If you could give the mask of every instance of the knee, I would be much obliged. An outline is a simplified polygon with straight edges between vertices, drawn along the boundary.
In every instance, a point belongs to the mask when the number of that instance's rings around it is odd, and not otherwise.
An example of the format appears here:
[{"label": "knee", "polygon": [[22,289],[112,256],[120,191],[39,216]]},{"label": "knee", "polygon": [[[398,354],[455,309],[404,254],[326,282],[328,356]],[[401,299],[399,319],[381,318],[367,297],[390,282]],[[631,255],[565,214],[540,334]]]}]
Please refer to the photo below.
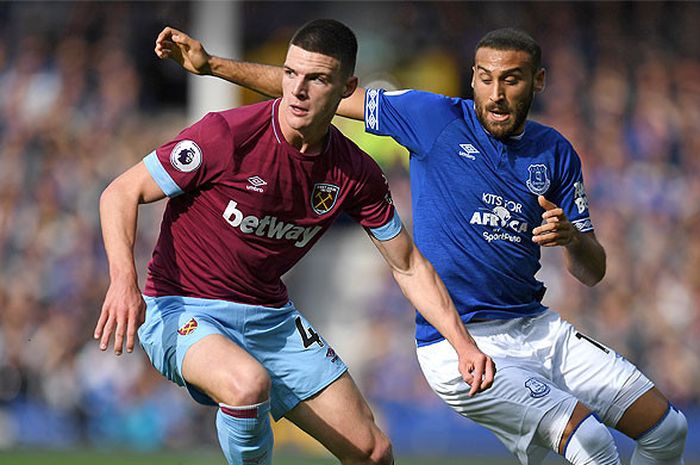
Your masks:
[{"label": "knee", "polygon": [[351,456],[341,459],[343,465],[394,465],[393,452],[391,442],[383,433],[379,432],[372,440],[367,442],[364,446],[355,448]]},{"label": "knee", "polygon": [[595,416],[590,415],[580,423],[565,445],[562,454],[571,464],[585,464],[592,463],[610,465],[620,465],[620,460],[611,433],[605,425],[599,422]]},{"label": "knee", "polygon": [[259,403],[268,399],[271,386],[271,380],[269,375],[263,367],[259,366],[251,366],[244,369],[237,370],[234,372],[225,374],[220,395],[221,399],[220,402],[227,404],[236,406],[241,405],[250,405]]},{"label": "knee", "polygon": [[687,421],[683,413],[671,406],[663,419],[650,430],[643,434],[636,440],[637,444],[635,455],[640,455],[639,463],[646,463],[641,461],[641,457],[646,457],[670,462],[675,459],[679,459],[683,454],[688,428]]}]

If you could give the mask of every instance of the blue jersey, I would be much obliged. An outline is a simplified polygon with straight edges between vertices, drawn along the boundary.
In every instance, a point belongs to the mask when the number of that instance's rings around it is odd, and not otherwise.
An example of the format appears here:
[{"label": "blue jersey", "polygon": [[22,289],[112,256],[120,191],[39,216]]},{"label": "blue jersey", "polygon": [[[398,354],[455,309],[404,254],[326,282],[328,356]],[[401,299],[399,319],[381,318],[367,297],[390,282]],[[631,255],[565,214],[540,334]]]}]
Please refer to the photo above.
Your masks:
[{"label": "blue jersey", "polygon": [[[464,322],[476,319],[507,319],[538,314],[547,309],[541,303],[546,287],[534,277],[540,267],[540,246],[532,242],[532,230],[541,224],[543,209],[538,205],[537,195],[542,195],[562,208],[569,219],[582,232],[593,231],[583,184],[580,159],[569,142],[552,128],[528,120],[521,136],[504,141],[497,140],[484,129],[477,118],[473,101],[410,90],[394,92],[367,89],[365,103],[365,123],[367,132],[391,136],[410,151],[410,173],[415,242],[443,280]],[[443,338],[418,312],[416,318],[416,336],[418,345],[425,345]]]}]

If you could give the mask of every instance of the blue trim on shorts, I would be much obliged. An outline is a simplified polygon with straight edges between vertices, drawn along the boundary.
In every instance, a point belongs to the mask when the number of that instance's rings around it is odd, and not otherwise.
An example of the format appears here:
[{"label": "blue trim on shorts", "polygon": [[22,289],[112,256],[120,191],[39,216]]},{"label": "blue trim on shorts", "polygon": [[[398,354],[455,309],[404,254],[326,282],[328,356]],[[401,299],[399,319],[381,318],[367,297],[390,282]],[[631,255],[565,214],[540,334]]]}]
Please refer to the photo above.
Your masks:
[{"label": "blue trim on shorts", "polygon": [[396,209],[395,208],[394,214],[391,220],[383,226],[375,228],[370,228],[370,231],[374,237],[380,241],[387,241],[397,236],[401,231],[403,226],[400,218]]},{"label": "blue trim on shorts", "polygon": [[169,197],[174,197],[183,194],[184,192],[175,182],[162,165],[159,160],[155,151],[153,151],[143,159],[144,164],[153,178],[165,194]]}]

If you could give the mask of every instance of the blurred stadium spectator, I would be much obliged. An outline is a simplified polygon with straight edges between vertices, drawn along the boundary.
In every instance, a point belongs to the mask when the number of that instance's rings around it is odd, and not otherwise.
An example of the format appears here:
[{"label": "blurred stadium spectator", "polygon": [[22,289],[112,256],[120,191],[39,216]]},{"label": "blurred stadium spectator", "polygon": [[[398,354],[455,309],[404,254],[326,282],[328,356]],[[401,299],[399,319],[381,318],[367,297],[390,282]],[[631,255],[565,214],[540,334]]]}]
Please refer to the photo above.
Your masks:
[{"label": "blurred stadium spectator", "polygon": [[[545,301],[583,330],[615,345],[618,351],[635,362],[677,404],[688,410],[692,430],[700,403],[700,159],[700,45],[695,32],[700,20],[699,3],[366,3],[362,9],[348,2],[311,3],[243,2],[243,41],[249,58],[274,57],[281,28],[295,28],[312,17],[333,16],[354,27],[360,40],[360,80],[468,96],[470,70],[459,65],[470,61],[475,40],[489,29],[509,25],[526,28],[543,44],[549,87],[535,102],[534,118],[559,128],[573,142],[582,158],[597,236],[608,252],[608,274],[599,286],[587,290],[566,275],[558,253],[545,253],[543,279],[549,288]],[[215,438],[199,425],[205,412],[153,376],[142,353],[118,358],[100,353],[90,337],[107,284],[105,257],[100,245],[97,209],[99,194],[110,180],[184,125],[185,75],[157,61],[151,51],[154,38],[164,24],[187,27],[191,3],[84,3],[4,2],[0,4],[0,448],[24,445],[122,444],[138,449],[158,448],[168,439],[183,447]],[[362,231],[341,226],[322,252],[311,255],[289,279],[296,295],[313,294],[313,304],[297,303],[316,312],[311,316],[338,348],[367,340],[362,356],[348,361],[365,393],[377,404],[409,409],[439,403],[422,381],[412,349],[412,314],[388,275],[383,280],[379,257],[336,246],[334,237],[346,239]],[[364,137],[344,120],[337,122],[384,165],[403,219],[411,218],[406,166],[401,153],[391,141]],[[352,275],[358,294],[339,301],[334,281],[347,279],[347,269],[313,280],[316,260],[348,263],[365,272]],[[142,208],[138,255],[142,274],[158,230],[159,205]]]}]

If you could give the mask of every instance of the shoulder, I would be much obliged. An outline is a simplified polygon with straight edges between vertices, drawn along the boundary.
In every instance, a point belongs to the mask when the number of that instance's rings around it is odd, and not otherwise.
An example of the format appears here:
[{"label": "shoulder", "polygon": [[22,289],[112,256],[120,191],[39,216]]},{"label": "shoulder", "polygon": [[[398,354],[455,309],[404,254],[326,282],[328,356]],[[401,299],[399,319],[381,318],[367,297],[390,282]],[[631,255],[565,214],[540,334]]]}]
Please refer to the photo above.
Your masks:
[{"label": "shoulder", "polygon": [[423,109],[427,111],[435,111],[436,109],[455,108],[461,108],[462,99],[450,97],[435,93],[425,91],[409,89],[389,91],[385,90],[369,89],[367,98],[369,103],[373,98],[377,98],[381,95],[386,100],[392,102],[401,102],[405,104],[422,105],[428,104],[432,106]]},{"label": "shoulder", "polygon": [[563,151],[568,152],[574,152],[573,147],[570,141],[556,129],[550,126],[532,120],[528,120],[526,129],[529,138],[539,145],[556,150],[559,152]]},{"label": "shoulder", "polygon": [[346,136],[335,126],[331,125],[330,129],[332,138],[331,143],[331,150],[336,163],[341,169],[346,168],[351,177],[363,177],[373,172],[381,173],[381,169],[376,161],[353,141]]},{"label": "shoulder", "polygon": [[215,115],[219,118],[220,124],[224,124],[233,135],[235,135],[237,140],[246,140],[251,136],[268,127],[272,119],[273,105],[274,101],[265,101],[228,110],[210,113],[210,115]]}]

